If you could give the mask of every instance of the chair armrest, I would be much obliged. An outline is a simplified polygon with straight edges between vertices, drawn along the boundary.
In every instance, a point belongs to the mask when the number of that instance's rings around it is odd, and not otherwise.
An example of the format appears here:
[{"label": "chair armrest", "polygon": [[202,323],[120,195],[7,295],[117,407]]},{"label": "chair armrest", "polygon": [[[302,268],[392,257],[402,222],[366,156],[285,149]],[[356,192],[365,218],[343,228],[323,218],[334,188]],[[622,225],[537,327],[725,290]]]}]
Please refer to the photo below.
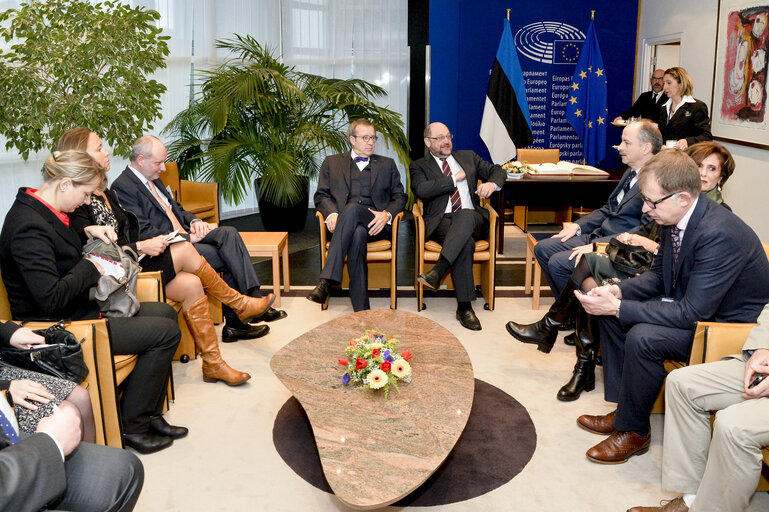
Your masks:
[{"label": "chair armrest", "polygon": [[404,212],[400,211],[392,220],[391,227],[391,249],[394,259],[397,253],[397,247],[398,231]]},{"label": "chair armrest", "polygon": [[141,302],[165,302],[164,290],[162,284],[161,271],[154,271],[152,272],[140,272],[137,281],[137,296]]},{"label": "chair armrest", "polygon": [[607,248],[609,244],[604,242],[596,242],[596,252],[600,254],[606,254],[606,248]]},{"label": "chair armrest", "polygon": [[316,217],[318,218],[319,226],[320,247],[321,257],[321,269],[325,264],[327,254],[327,250],[326,246],[328,238],[328,234],[327,227],[325,223],[325,217],[322,212],[316,210]]},{"label": "chair armrest", "polygon": [[416,271],[419,272],[422,270],[422,263],[424,259],[425,229],[424,219],[422,214],[423,208],[422,201],[418,199],[412,207],[412,212],[414,219],[415,226],[417,258],[415,262]]},{"label": "chair armrest", "polygon": [[706,322],[697,322],[693,338],[689,361],[689,365],[713,362],[720,360],[728,355],[739,354],[752,328],[758,324],[752,323],[728,323]]}]

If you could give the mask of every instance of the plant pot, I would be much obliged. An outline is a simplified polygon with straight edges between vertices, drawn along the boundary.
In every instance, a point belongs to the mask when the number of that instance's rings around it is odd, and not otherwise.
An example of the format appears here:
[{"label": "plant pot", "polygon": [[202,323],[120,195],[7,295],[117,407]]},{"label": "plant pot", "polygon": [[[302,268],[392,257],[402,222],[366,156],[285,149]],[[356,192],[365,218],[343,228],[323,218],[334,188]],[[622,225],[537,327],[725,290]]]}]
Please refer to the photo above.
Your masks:
[{"label": "plant pot", "polygon": [[305,177],[304,192],[296,203],[288,207],[278,206],[269,201],[265,200],[259,192],[260,179],[256,179],[254,183],[256,193],[260,212],[265,231],[280,231],[295,232],[304,230],[308,210],[309,192],[309,179]]}]

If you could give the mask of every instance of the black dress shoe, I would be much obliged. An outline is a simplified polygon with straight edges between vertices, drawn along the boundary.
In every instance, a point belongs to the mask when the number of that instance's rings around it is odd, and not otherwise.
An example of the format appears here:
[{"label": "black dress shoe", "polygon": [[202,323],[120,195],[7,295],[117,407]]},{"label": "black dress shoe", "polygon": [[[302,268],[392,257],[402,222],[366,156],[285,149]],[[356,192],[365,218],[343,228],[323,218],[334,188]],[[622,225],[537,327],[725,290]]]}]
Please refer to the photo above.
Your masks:
[{"label": "black dress shoe", "polygon": [[146,433],[134,434],[124,434],[124,439],[126,446],[133,448],[136,451],[142,454],[148,454],[156,452],[166,448],[172,445],[173,441],[171,437],[150,432],[144,432]]},{"label": "black dress shoe", "polygon": [[271,307],[270,306],[261,316],[257,317],[252,321],[257,322],[262,322],[260,321],[270,322],[278,320],[287,317],[287,313],[282,310],[277,310]]},{"label": "black dress shoe", "polygon": [[463,311],[457,310],[456,313],[456,317],[460,322],[462,326],[470,330],[478,331],[482,329],[481,324],[479,320],[475,314],[472,308]]},{"label": "black dress shoe", "polygon": [[188,433],[188,429],[184,427],[170,425],[162,416],[158,415],[151,418],[150,421],[150,429],[156,433],[175,439],[179,439],[185,437]]},{"label": "black dress shoe", "polygon": [[222,330],[222,342],[227,343],[235,342],[241,339],[253,339],[261,337],[265,335],[269,332],[269,326],[265,325],[258,325],[256,326],[248,325],[247,328],[233,327],[225,325]]},{"label": "black dress shoe", "polygon": [[326,280],[321,279],[318,285],[308,294],[306,298],[311,301],[320,304],[324,304],[328,298],[330,292],[328,284]]},{"label": "black dress shoe", "polygon": [[442,277],[438,272],[432,269],[425,274],[419,275],[417,279],[423,286],[431,290],[437,290],[440,285],[440,281]]}]

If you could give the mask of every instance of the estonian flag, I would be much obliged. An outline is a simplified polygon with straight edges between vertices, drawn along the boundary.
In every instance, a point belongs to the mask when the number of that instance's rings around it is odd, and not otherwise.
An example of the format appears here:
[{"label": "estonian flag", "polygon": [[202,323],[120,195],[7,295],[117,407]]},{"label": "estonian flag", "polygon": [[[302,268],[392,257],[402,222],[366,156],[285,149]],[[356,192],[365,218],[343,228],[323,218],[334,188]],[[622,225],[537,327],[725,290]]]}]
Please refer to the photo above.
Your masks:
[{"label": "estonian flag", "polygon": [[566,113],[566,118],[583,142],[583,157],[588,165],[595,165],[605,157],[606,153],[607,86],[607,80],[594,27],[594,20],[591,20],[587,36],[575,68]]},{"label": "estonian flag", "polygon": [[480,135],[487,147],[494,163],[501,164],[514,158],[517,152],[515,147],[525,147],[533,142],[530,117],[524,81],[509,23],[505,18],[503,32],[489,82],[480,131]]}]

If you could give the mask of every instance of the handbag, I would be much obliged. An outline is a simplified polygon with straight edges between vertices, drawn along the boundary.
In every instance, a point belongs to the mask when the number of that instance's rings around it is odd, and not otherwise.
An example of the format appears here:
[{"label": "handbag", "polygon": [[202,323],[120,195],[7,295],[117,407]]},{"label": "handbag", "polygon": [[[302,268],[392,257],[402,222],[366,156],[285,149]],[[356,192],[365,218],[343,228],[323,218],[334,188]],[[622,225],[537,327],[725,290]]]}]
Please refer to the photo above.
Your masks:
[{"label": "handbag", "polygon": [[124,270],[123,276],[117,277],[106,273],[102,275],[97,283],[89,292],[89,298],[96,301],[103,315],[110,317],[130,317],[136,314],[140,307],[140,302],[136,294],[138,275],[141,269],[138,263],[138,254],[128,246],[122,247],[113,242],[109,244],[104,243],[101,239],[90,239],[83,248],[83,256],[92,258],[107,266]]},{"label": "handbag", "polygon": [[33,331],[44,337],[46,345],[42,346],[36,346],[30,349],[18,349],[12,346],[0,348],[0,362],[14,367],[37,372],[72,381],[78,384],[83,381],[90,371],[83,360],[83,352],[81,344],[84,340],[78,341],[70,331],[66,330],[64,322],[61,321],[45,329]]},{"label": "handbag", "polygon": [[655,255],[640,246],[629,245],[612,238],[606,248],[606,253],[615,268],[621,272],[631,275],[636,275],[648,271],[652,265]]}]

